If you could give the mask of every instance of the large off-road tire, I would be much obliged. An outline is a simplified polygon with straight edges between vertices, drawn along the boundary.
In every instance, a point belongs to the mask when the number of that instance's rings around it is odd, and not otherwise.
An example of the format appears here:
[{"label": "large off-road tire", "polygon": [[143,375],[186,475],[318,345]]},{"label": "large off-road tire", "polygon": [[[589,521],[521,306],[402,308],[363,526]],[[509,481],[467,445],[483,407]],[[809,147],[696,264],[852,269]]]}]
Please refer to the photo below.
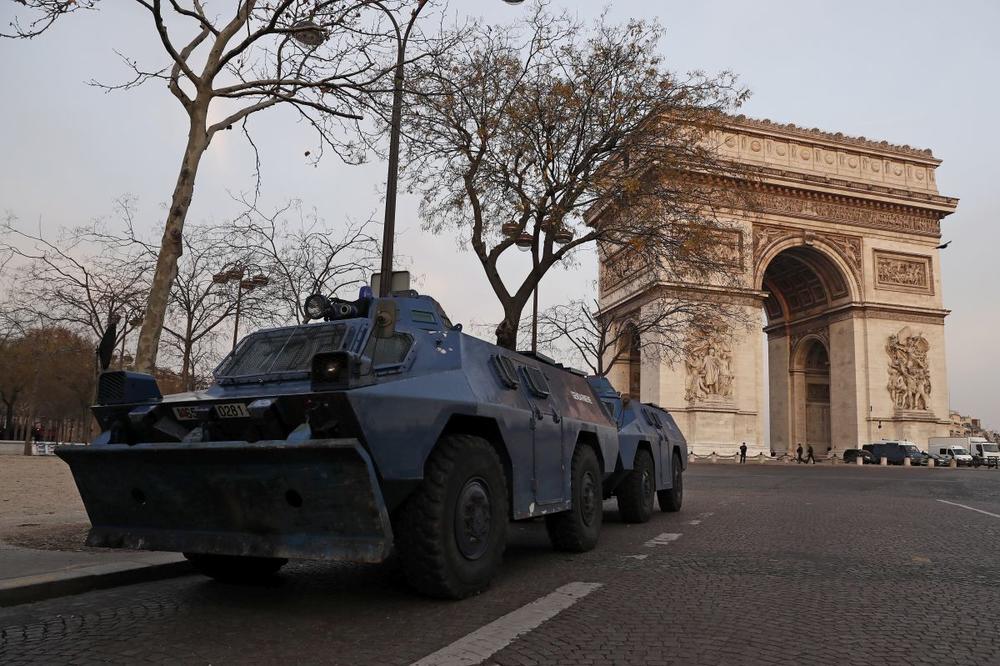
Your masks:
[{"label": "large off-road tire", "polygon": [[571,508],[567,511],[546,516],[546,528],[553,547],[558,550],[573,552],[584,552],[593,549],[597,544],[603,517],[603,495],[601,466],[593,449],[586,445],[579,445],[574,452],[571,467]]},{"label": "large off-road tire", "polygon": [[650,520],[654,509],[655,492],[655,475],[654,462],[650,453],[645,449],[639,449],[636,453],[632,468],[617,490],[617,499],[620,515],[623,521],[629,523],[644,523]]},{"label": "large off-road tire", "polygon": [[671,467],[672,487],[669,489],[657,491],[657,498],[661,511],[666,512],[676,512],[681,509],[683,501],[683,473],[682,462],[679,454],[674,452],[672,458]]},{"label": "large off-road tire", "polygon": [[267,579],[279,571],[289,561],[284,558],[273,558],[185,553],[183,554],[201,574],[223,582],[234,583],[252,583]]},{"label": "large off-road tire", "polygon": [[508,516],[508,503],[505,477],[500,459],[490,444],[482,438],[469,435],[447,435],[442,438],[426,463],[424,479],[395,515],[394,530],[399,559],[407,583],[420,593],[439,598],[461,599],[480,592],[489,586],[500,565],[505,547]]}]

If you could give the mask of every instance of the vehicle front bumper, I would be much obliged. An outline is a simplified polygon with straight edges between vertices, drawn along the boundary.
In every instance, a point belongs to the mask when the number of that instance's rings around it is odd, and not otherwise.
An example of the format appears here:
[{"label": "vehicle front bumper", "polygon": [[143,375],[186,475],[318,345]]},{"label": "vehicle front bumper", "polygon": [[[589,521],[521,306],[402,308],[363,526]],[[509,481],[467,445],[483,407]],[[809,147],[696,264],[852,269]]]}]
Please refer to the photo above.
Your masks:
[{"label": "vehicle front bumper", "polygon": [[246,556],[377,562],[387,558],[393,542],[388,515],[371,459],[356,439],[325,439],[291,443],[285,441],[182,443],[150,443],[57,448],[56,454],[69,464],[92,524],[87,546]]}]

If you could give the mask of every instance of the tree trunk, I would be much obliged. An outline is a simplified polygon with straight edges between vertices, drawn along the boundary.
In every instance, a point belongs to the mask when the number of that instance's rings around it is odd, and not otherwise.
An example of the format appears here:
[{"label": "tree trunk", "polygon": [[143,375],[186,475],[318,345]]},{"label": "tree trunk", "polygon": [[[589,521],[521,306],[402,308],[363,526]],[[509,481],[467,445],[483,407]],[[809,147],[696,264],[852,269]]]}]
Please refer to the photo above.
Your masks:
[{"label": "tree trunk", "polygon": [[504,304],[505,317],[497,327],[495,333],[498,346],[508,349],[516,351],[518,333],[520,325],[521,315],[526,304],[524,300],[511,299],[511,301]]},{"label": "tree trunk", "polygon": [[191,109],[189,134],[180,170],[173,194],[145,312],[137,348],[135,368],[138,372],[151,373],[155,367],[161,333],[164,322],[170,293],[178,268],[178,261],[183,251],[183,228],[192,198],[196,174],[202,157],[208,145],[206,120],[208,100],[198,98]]},{"label": "tree trunk", "polygon": [[186,340],[184,343],[182,364],[181,379],[182,385],[187,392],[193,390],[191,378],[191,361],[192,345]]}]

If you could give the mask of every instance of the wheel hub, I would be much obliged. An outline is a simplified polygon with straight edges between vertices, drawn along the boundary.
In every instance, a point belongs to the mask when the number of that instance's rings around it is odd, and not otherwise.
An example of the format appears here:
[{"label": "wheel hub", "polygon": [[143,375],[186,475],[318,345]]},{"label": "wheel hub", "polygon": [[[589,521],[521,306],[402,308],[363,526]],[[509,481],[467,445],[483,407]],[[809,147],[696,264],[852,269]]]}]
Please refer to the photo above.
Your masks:
[{"label": "wheel hub", "polygon": [[492,524],[492,512],[489,488],[483,479],[475,478],[466,482],[458,496],[455,513],[454,528],[456,543],[463,556],[472,561],[484,556],[488,548]]}]

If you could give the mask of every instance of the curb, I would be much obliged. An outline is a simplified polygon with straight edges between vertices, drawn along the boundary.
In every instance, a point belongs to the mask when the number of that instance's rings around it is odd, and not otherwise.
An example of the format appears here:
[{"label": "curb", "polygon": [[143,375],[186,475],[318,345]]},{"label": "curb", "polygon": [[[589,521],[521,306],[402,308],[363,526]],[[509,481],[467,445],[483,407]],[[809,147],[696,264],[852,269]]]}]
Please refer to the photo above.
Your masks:
[{"label": "curb", "polygon": [[159,580],[191,574],[194,570],[190,562],[173,560],[164,563],[148,564],[133,562],[125,562],[98,565],[53,573],[0,580],[0,607],[6,607],[97,590]]}]

